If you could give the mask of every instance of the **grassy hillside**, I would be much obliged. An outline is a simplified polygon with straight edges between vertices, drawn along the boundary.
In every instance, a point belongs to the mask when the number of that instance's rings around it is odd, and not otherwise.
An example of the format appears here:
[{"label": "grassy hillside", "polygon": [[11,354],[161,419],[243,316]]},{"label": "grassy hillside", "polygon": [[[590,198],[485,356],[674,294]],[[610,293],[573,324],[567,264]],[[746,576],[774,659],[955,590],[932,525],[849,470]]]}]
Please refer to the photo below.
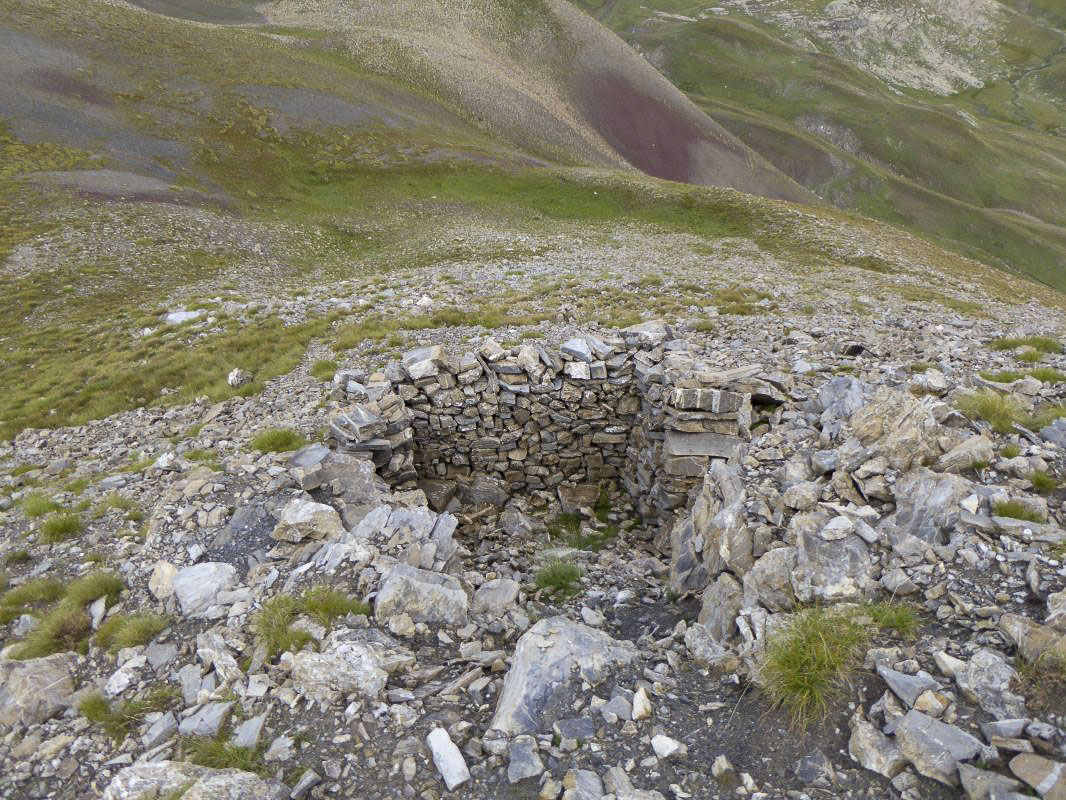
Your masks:
[{"label": "grassy hillside", "polygon": [[[205,2],[167,2],[180,19],[104,0],[12,0],[0,11],[0,219],[0,378],[8,389],[0,399],[0,434],[97,418],[128,408],[251,392],[302,362],[312,342],[341,349],[391,341],[405,331],[466,321],[493,327],[513,321],[551,318],[563,306],[606,324],[632,323],[643,313],[696,313],[728,292],[736,312],[752,313],[748,299],[781,293],[780,303],[873,303],[883,296],[930,304],[941,313],[987,314],[1042,291],[870,221],[824,207],[795,206],[726,189],[659,180],[634,169],[604,137],[602,162],[523,145],[434,83],[352,55],[349,40],[320,27],[284,26],[260,6],[261,19],[244,19],[245,3],[230,2],[229,26],[203,22]],[[383,313],[420,292],[422,273],[450,288],[432,312]],[[621,289],[599,264],[621,261],[652,273],[648,281]],[[226,373],[236,365],[254,372],[256,383],[236,390],[226,385]],[[499,265],[498,281],[464,281],[471,265]],[[180,307],[202,315],[184,324],[166,325],[163,313]],[[585,272],[604,289],[577,295],[573,278]],[[669,270],[684,261],[691,275],[681,283]],[[574,30],[593,23],[575,13]],[[543,258],[556,259],[551,270],[536,267]],[[536,70],[526,85],[545,85]],[[642,72],[648,87],[663,79]],[[575,85],[562,80],[560,98]]]},{"label": "grassy hillside", "polygon": [[[621,33],[714,118],[801,183],[835,205],[887,220],[960,251],[1061,287],[1066,285],[1066,64],[1066,38],[1049,4],[982,2],[989,24],[966,32],[971,46],[960,50],[957,38],[937,36],[959,20],[949,14],[956,4],[887,4],[882,11],[900,24],[893,30],[907,42],[907,19],[928,38],[921,49],[890,41],[882,28],[863,27],[865,16],[854,14],[835,27],[826,16],[825,4],[797,0],[720,4],[726,13],[709,13],[705,3],[659,0],[651,2],[580,0],[577,4]],[[963,75],[944,93],[923,78],[932,65],[957,64],[944,74]],[[850,45],[861,32],[864,44],[861,54]],[[840,28],[853,31],[851,38],[833,33]]]}]

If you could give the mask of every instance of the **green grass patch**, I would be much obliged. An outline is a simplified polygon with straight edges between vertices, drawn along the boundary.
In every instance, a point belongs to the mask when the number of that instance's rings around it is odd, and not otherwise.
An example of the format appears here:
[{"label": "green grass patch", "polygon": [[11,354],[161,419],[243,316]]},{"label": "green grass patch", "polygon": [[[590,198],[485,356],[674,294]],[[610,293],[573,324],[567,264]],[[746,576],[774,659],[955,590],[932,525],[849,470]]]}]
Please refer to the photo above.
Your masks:
[{"label": "green grass patch", "polygon": [[861,612],[869,616],[880,629],[892,632],[905,639],[912,639],[917,633],[919,626],[919,619],[918,614],[914,607],[905,603],[893,602],[872,603],[862,607]]},{"label": "green grass patch", "polygon": [[1044,354],[1037,350],[1031,349],[1025,349],[1015,355],[1016,359],[1024,363],[1031,364],[1038,363],[1043,360]]},{"label": "green grass patch", "polygon": [[1021,454],[1021,449],[1017,444],[1009,443],[1002,447],[1000,453],[1003,458],[1009,459],[1013,459]]},{"label": "green grass patch", "polygon": [[124,648],[146,645],[150,642],[169,625],[170,620],[168,616],[152,613],[117,614],[105,620],[96,631],[94,641],[98,646],[111,652],[116,652]]},{"label": "green grass patch", "polygon": [[176,687],[158,686],[147,691],[135,699],[113,704],[99,692],[90,694],[79,703],[78,710],[89,721],[102,727],[106,734],[116,743],[121,743],[127,736],[138,728],[149,713],[166,711],[177,707],[180,693]]},{"label": "green grass patch", "polygon": [[577,549],[599,551],[618,536],[619,526],[611,524],[606,526],[601,530],[590,530],[573,535],[566,539],[567,546]]},{"label": "green grass patch", "polygon": [[599,493],[596,501],[593,506],[593,510],[597,520],[602,523],[607,523],[612,506],[610,498],[609,492],[606,486],[600,486]]},{"label": "green grass patch", "polygon": [[307,443],[306,438],[297,431],[289,429],[269,429],[261,432],[252,439],[251,445],[254,449],[264,453],[269,452],[286,452],[298,450]]},{"label": "green grass patch", "polygon": [[20,506],[24,515],[28,518],[36,518],[60,509],[61,505],[48,495],[40,491],[34,491],[26,494],[20,502]]},{"label": "green grass patch", "polygon": [[35,578],[21,585],[10,589],[0,598],[0,624],[7,624],[23,614],[31,613],[51,604],[60,598],[64,592],[64,585],[58,580],[46,578]]},{"label": "green grass patch", "polygon": [[919,617],[916,609],[904,603],[884,602],[854,607],[810,608],[796,613],[768,638],[758,665],[760,680],[772,704],[786,709],[797,726],[803,727],[826,715],[832,702],[841,700],[852,683],[874,628],[909,640],[916,635],[919,627]]},{"label": "green grass patch", "polygon": [[556,598],[563,599],[575,595],[579,590],[582,571],[579,565],[572,561],[557,559],[552,559],[535,574],[534,584],[537,588],[551,592]]},{"label": "green grass patch", "polygon": [[1055,354],[1063,352],[1063,345],[1057,339],[1041,336],[1031,336],[1027,337],[1004,337],[991,341],[990,346],[993,350],[1002,351],[1014,350],[1025,347],[1040,353]]},{"label": "green grass patch", "polygon": [[309,371],[311,375],[318,380],[323,381],[331,380],[338,369],[339,365],[335,360],[316,360]]},{"label": "green grass patch", "polygon": [[913,374],[922,374],[934,368],[934,365],[927,362],[913,362],[909,367],[910,372]]},{"label": "green grass patch", "polygon": [[1028,374],[1037,379],[1045,383],[1059,383],[1066,382],[1066,374],[1054,368],[1045,367],[1030,370]]},{"label": "green grass patch", "polygon": [[1030,477],[1034,491],[1040,494],[1049,494],[1055,490],[1060,484],[1059,480],[1045,471],[1036,471]]},{"label": "green grass patch", "polygon": [[1033,430],[1038,430],[1051,424],[1056,420],[1061,418],[1066,417],[1066,404],[1050,405],[1037,409],[1027,421],[1025,426]]},{"label": "green grass patch", "polygon": [[130,521],[139,521],[143,518],[143,514],[137,502],[116,492],[111,492],[102,499],[95,507],[92,515],[93,519],[99,519],[113,510],[124,514]]},{"label": "green grass patch", "polygon": [[1035,523],[1043,523],[1045,520],[1043,516],[1033,511],[1021,501],[1013,500],[996,502],[993,507],[993,513],[998,516],[1012,518]]},{"label": "green grass patch", "polygon": [[956,401],[957,408],[964,414],[972,419],[985,421],[998,433],[1005,434],[1013,431],[1013,425],[1021,420],[1023,416],[1022,410],[1016,401],[1010,397],[989,390],[962,395]]},{"label": "green grass patch", "polygon": [[759,678],[772,704],[787,709],[796,725],[804,726],[826,715],[832,702],[839,700],[851,686],[854,673],[860,664],[869,635],[866,628],[854,621],[850,613],[831,609],[809,609],[797,613],[767,640],[759,666]]},{"label": "green grass patch", "polygon": [[313,640],[307,631],[292,628],[292,624],[300,614],[300,604],[296,598],[286,595],[278,595],[265,602],[253,621],[253,628],[256,638],[265,648],[269,661],[284,652],[296,652],[302,649]]},{"label": "green grass patch", "polygon": [[552,540],[564,540],[569,537],[576,536],[580,534],[582,523],[581,515],[576,513],[561,513],[547,523],[547,529],[549,536]]},{"label": "green grass patch", "polygon": [[80,477],[69,482],[63,486],[64,491],[68,492],[77,496],[83,493],[90,483],[89,477]]},{"label": "green grass patch", "polygon": [[370,616],[371,612],[370,606],[343,592],[328,586],[315,586],[307,589],[303,595],[301,605],[303,612],[320,624],[328,628],[336,620],[349,614]]},{"label": "green grass patch", "polygon": [[270,660],[285,652],[298,652],[314,640],[308,632],[292,626],[302,613],[328,629],[336,620],[349,614],[370,616],[371,610],[369,606],[342,592],[327,586],[309,587],[300,598],[281,594],[267,600],[253,619],[253,628],[257,640],[263,645]]},{"label": "green grass patch", "polygon": [[269,771],[263,759],[263,749],[239,747],[228,740],[228,734],[223,734],[215,738],[182,737],[182,749],[188,762],[213,769],[234,769],[266,776]]},{"label": "green grass patch", "polygon": [[986,380],[1000,383],[1009,383],[1020,380],[1025,376],[1023,372],[1009,371],[991,372],[983,371],[978,374]]},{"label": "green grass patch", "polygon": [[[91,631],[91,622],[84,606],[104,596],[108,605],[114,605],[123,587],[121,579],[112,572],[98,571],[75,580],[64,588],[57,582],[31,582],[8,593],[0,604],[5,616],[33,613],[40,618],[39,624],[18,644],[13,654],[14,659],[32,659],[70,650],[86,652]],[[55,600],[59,601],[45,610],[40,607]]]},{"label": "green grass patch", "polygon": [[80,515],[70,513],[53,515],[44,521],[39,529],[42,542],[52,544],[68,540],[75,537],[83,531],[84,523]]}]

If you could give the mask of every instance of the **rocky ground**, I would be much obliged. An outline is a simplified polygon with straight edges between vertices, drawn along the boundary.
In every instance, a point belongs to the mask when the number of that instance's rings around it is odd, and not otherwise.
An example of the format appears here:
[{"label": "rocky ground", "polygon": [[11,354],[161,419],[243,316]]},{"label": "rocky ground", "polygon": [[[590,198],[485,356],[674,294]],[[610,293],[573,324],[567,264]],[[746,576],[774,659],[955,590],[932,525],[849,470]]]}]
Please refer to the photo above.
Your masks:
[{"label": "rocky ground", "polygon": [[[1066,399],[1061,346],[1035,338],[1010,350],[991,347],[999,337],[1057,337],[1064,326],[1060,313],[1033,304],[1015,309],[1009,322],[900,305],[721,318],[712,334],[681,324],[653,347],[684,351],[714,370],[753,365],[775,402],[756,406],[745,456],[732,465],[717,461],[672,532],[649,530],[619,487],[512,496],[496,483],[477,481],[430,499],[415,484],[389,486],[362,461],[320,444],[330,419],[347,403],[343,392],[299,369],[250,398],[132,411],[77,428],[25,431],[0,451],[0,551],[8,586],[0,602],[0,796],[23,798],[459,797],[605,799],[1066,796],[1065,638],[1062,507],[1066,433],[1052,411]],[[859,628],[853,666],[819,712],[800,716],[776,681],[774,652],[809,647],[803,623],[826,618],[843,639]],[[562,316],[534,332],[553,344],[580,334],[612,335]],[[420,331],[420,343],[480,341],[483,330]],[[544,580],[544,566],[556,558],[579,567],[576,583]],[[576,540],[558,541],[559,513],[581,516]],[[304,442],[252,440],[276,428],[300,432]],[[357,354],[341,367],[367,371],[384,366]],[[1029,375],[1025,358],[1039,358],[1045,382]]]}]

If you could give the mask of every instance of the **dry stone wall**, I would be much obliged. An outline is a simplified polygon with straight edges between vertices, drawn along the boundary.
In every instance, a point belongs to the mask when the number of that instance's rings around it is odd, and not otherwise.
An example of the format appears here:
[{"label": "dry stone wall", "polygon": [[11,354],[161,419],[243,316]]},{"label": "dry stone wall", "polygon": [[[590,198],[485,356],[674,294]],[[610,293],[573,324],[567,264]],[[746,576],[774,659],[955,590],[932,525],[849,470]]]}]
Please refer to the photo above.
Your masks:
[{"label": "dry stone wall", "polygon": [[701,482],[711,459],[738,461],[750,436],[752,386],[746,384],[759,368],[711,372],[660,322],[648,322],[608,336],[578,333],[556,349],[532,342],[508,350],[489,338],[474,352],[457,355],[436,344],[406,352],[401,363],[370,376],[344,370],[335,377],[336,391],[355,402],[332,423],[332,435],[340,449],[372,459],[382,477],[394,484],[415,480],[462,485],[489,478],[507,493],[531,493],[617,482],[635,501],[646,522],[667,528]]}]

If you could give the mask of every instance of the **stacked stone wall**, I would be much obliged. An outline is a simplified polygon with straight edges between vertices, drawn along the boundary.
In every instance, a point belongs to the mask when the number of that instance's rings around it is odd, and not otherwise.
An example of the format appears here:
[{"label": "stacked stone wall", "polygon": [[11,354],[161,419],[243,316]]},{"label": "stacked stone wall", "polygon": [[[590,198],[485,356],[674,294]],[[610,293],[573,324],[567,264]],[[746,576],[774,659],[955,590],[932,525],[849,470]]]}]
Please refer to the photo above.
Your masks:
[{"label": "stacked stone wall", "polygon": [[675,340],[661,323],[645,323],[610,336],[578,334],[555,349],[534,342],[507,350],[489,338],[475,352],[456,355],[437,345],[414,349],[384,372],[368,377],[349,372],[338,373],[336,381],[340,395],[358,401],[333,421],[333,435],[340,448],[373,459],[381,475],[394,484],[411,480],[452,482],[463,486],[478,478],[493,478],[507,493],[530,493],[615,482],[633,498],[646,522],[667,526],[686,508],[712,458],[737,460],[750,433],[751,393],[727,387],[738,375],[706,372],[683,341]]}]

